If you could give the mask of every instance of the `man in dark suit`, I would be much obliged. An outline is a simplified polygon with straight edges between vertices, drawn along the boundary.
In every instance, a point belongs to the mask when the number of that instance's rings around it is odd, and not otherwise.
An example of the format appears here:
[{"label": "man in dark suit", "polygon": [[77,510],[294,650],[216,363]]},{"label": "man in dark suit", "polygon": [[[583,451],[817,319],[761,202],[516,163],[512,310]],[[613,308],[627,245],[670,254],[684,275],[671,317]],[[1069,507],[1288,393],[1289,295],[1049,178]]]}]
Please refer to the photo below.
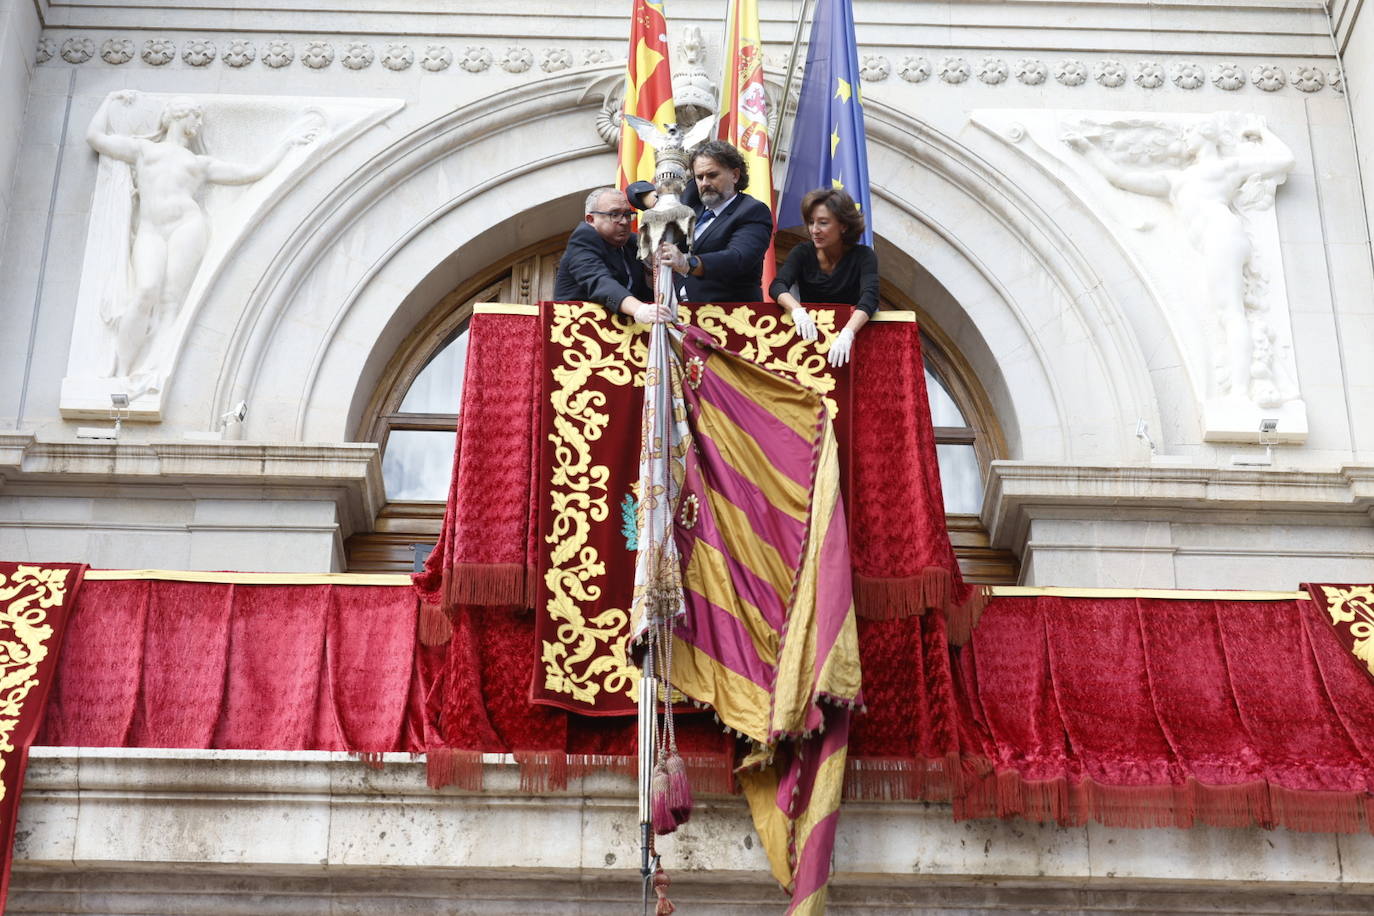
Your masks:
[{"label": "man in dark suit", "polygon": [[622,192],[614,188],[607,187],[594,190],[586,200],[584,221],[571,234],[558,268],[553,295],[555,301],[587,301],[602,304],[612,314],[620,313],[642,323],[666,319],[668,310],[653,303],[653,293],[637,254],[637,238],[630,228],[634,213]]},{"label": "man in dark suit", "polygon": [[762,302],[761,276],[765,254],[772,240],[773,222],[770,207],[741,192],[749,185],[747,164],[735,147],[724,141],[712,140],[698,146],[691,154],[691,168],[695,179],[684,192],[683,202],[693,207],[697,215],[691,255],[666,245],[662,254],[678,275],[679,297],[682,301],[709,302]]}]

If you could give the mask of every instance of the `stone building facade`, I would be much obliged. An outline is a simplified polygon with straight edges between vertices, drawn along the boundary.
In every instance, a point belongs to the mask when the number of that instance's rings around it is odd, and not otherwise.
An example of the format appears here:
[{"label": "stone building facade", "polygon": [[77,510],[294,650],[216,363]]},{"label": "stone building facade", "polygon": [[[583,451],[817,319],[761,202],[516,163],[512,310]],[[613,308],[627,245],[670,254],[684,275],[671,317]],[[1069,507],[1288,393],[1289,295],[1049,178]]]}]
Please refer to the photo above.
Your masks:
[{"label": "stone building facade", "polygon": [[[490,3],[141,4],[0,0],[0,558],[80,561],[103,567],[285,571],[401,570],[438,522],[467,317],[476,302],[539,300],[587,192],[615,174],[607,127],[623,77],[628,0],[554,0],[535,9]],[[855,0],[876,234],[887,307],[916,310],[927,335],[952,532],[973,578],[1035,586],[1290,589],[1305,581],[1374,581],[1374,281],[1368,227],[1374,200],[1374,20],[1354,1],[1253,0],[1249,3]],[[430,793],[416,764],[398,760],[379,776],[325,755],[37,749],[28,783],[11,908],[18,912],[442,912],[463,897],[463,912],[605,912],[635,897],[629,787],[610,777],[532,801],[518,795],[509,761],[493,760],[488,796]],[[1189,911],[1203,892],[1220,912],[1268,906],[1328,913],[1369,907],[1369,838],[1235,831],[1131,831],[950,823],[947,809],[902,804],[852,806],[837,847],[835,908],[973,911],[986,907]],[[774,900],[739,800],[720,798],[674,849],[702,911],[739,912]],[[680,0],[667,9],[681,98],[714,90],[722,4]],[[777,108],[800,0],[760,0],[767,73]],[[148,339],[121,338],[110,313],[131,306],[147,311]],[[167,244],[131,254],[130,225]]]}]

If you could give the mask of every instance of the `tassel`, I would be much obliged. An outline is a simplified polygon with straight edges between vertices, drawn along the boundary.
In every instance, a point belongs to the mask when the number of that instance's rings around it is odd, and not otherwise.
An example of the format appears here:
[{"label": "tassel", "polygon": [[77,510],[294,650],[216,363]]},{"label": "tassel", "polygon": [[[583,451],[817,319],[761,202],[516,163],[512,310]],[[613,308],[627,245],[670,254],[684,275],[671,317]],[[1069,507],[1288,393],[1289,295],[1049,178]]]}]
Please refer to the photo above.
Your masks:
[{"label": "tassel", "polygon": [[666,873],[660,867],[653,877],[653,886],[657,899],[655,911],[655,916],[671,916],[675,911],[675,907],[666,895],[670,882]]},{"label": "tassel", "polygon": [[684,760],[675,750],[667,758],[665,763],[667,804],[677,824],[685,823],[690,819],[694,802]]},{"label": "tassel", "polygon": [[655,766],[651,781],[651,824],[656,835],[665,835],[676,831],[678,824],[668,800],[668,777],[663,764],[659,763]]}]

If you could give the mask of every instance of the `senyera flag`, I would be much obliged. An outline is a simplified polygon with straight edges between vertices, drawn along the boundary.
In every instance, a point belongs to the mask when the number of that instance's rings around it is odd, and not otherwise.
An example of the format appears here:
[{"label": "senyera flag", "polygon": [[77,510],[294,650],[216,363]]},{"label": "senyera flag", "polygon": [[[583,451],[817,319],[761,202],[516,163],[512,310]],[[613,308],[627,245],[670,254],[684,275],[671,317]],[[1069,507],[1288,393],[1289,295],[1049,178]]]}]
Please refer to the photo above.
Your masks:
[{"label": "senyera flag", "polygon": [[[749,184],[745,192],[773,210],[773,185],[771,169],[771,142],[769,134],[757,0],[730,0],[726,24],[717,137],[734,145],[747,162]],[[771,245],[766,252],[762,283],[765,296],[776,273],[775,255]]]},{"label": "senyera flag", "polygon": [[[633,0],[632,19],[626,77],[626,86],[623,112],[651,121],[661,129],[676,122],[663,0]],[[617,186],[624,190],[633,181],[653,179],[655,164],[654,151],[628,123],[622,123]]]}]

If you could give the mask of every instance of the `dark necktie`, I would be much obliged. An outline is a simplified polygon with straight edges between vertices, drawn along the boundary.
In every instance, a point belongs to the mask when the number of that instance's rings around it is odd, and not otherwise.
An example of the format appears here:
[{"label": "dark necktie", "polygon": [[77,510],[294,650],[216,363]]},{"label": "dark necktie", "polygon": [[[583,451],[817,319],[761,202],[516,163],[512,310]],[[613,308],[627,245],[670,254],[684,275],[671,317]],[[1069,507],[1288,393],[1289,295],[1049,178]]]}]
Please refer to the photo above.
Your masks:
[{"label": "dark necktie", "polygon": [[697,222],[694,234],[694,238],[699,236],[703,233],[706,226],[716,217],[716,213],[710,209],[705,209]]}]

